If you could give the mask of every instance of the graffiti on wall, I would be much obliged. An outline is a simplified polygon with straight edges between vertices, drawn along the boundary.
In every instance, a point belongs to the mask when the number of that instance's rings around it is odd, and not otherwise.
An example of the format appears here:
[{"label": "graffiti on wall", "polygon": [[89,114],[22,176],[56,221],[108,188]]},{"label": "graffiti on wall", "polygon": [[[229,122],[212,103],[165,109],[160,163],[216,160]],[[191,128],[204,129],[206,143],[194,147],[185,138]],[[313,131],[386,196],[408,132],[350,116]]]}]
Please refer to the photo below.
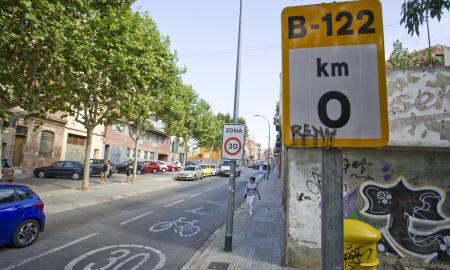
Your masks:
[{"label": "graffiti on wall", "polygon": [[442,261],[450,262],[450,220],[443,210],[446,195],[444,191],[435,187],[424,187],[416,188],[410,185],[405,179],[401,177],[391,184],[382,184],[371,181],[365,182],[360,186],[359,191],[364,202],[364,206],[360,212],[371,219],[383,220],[386,224],[381,230],[383,237],[383,241],[389,245],[386,249],[393,250],[400,256],[410,255],[422,258],[427,262]]},{"label": "graffiti on wall", "polygon": [[388,73],[389,113],[390,141],[390,145],[405,145],[450,146],[450,70],[442,69],[425,71],[421,70],[400,71],[396,71]]}]

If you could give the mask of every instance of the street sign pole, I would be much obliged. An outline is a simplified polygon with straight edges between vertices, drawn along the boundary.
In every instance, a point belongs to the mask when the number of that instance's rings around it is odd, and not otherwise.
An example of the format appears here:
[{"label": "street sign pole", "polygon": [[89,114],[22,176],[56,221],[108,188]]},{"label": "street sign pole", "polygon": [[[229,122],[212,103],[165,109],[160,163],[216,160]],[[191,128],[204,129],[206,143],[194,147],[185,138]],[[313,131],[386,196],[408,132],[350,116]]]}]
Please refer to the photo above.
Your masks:
[{"label": "street sign pole", "polygon": [[321,270],[342,270],[344,265],[343,248],[343,181],[342,158],[342,148],[322,148],[322,159],[321,204]]},{"label": "street sign pole", "polygon": [[[225,243],[224,251],[232,251],[233,220],[234,212],[235,190],[236,163],[235,160],[231,160],[230,165],[230,171],[228,191],[228,204],[226,224]],[[241,34],[242,12],[242,0],[240,0],[239,19],[238,41],[236,70],[235,87],[234,106],[233,123],[238,124],[239,122],[239,106],[240,84],[240,68],[241,46]]]}]

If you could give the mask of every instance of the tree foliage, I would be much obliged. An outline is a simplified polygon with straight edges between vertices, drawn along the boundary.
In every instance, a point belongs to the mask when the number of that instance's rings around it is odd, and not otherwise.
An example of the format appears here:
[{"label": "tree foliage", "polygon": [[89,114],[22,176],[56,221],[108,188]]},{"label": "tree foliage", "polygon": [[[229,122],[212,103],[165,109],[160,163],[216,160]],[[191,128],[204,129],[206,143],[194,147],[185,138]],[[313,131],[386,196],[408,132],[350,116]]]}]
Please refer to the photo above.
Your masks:
[{"label": "tree foliage", "polygon": [[426,49],[422,51],[418,52],[417,51],[411,52],[406,48],[404,48],[402,43],[398,40],[396,40],[393,45],[393,50],[388,60],[387,59],[387,64],[388,68],[409,68],[422,67],[439,66],[443,64],[438,59],[433,56],[430,49]]},{"label": "tree foliage", "polygon": [[428,15],[432,18],[437,18],[439,22],[445,9],[446,10],[450,10],[450,0],[405,0],[402,6],[401,13],[402,17],[400,23],[405,25],[406,28],[411,36],[415,34],[418,36],[420,35],[419,30],[419,26],[421,26]]}]

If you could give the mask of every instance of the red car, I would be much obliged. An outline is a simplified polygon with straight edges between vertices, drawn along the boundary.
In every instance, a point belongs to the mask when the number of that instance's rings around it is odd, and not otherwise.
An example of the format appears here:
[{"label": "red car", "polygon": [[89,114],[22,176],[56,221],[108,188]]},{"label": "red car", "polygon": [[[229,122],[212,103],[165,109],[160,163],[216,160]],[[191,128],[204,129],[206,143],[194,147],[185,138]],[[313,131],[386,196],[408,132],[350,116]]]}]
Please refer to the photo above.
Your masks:
[{"label": "red car", "polygon": [[146,166],[146,170],[144,171],[149,172],[156,173],[161,171],[161,169],[158,163],[159,162],[151,161],[143,161],[143,162]]},{"label": "red car", "polygon": [[168,171],[172,171],[172,172],[181,170],[181,166],[182,167],[180,163],[179,162],[175,162],[169,163],[169,162],[167,163]]}]

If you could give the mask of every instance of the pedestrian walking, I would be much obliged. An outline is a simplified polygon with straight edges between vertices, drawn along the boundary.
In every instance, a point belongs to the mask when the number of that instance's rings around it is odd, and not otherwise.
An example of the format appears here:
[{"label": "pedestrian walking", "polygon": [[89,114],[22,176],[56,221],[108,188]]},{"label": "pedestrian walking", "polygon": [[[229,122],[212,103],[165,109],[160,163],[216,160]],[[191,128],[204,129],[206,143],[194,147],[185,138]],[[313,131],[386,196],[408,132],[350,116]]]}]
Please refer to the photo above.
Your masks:
[{"label": "pedestrian walking", "polygon": [[101,177],[101,184],[106,184],[108,175],[109,175],[109,172],[111,167],[108,160],[105,160],[102,168]]},{"label": "pedestrian walking", "polygon": [[133,170],[134,172],[134,162],[130,161],[128,164],[128,166],[126,170],[127,179],[126,180],[127,183],[134,183]]},{"label": "pedestrian walking", "polygon": [[254,211],[255,200],[255,196],[258,195],[258,199],[261,200],[261,197],[258,188],[257,184],[255,183],[256,179],[254,176],[250,177],[249,183],[247,185],[245,191],[246,200],[249,213],[249,216],[252,216]]}]

